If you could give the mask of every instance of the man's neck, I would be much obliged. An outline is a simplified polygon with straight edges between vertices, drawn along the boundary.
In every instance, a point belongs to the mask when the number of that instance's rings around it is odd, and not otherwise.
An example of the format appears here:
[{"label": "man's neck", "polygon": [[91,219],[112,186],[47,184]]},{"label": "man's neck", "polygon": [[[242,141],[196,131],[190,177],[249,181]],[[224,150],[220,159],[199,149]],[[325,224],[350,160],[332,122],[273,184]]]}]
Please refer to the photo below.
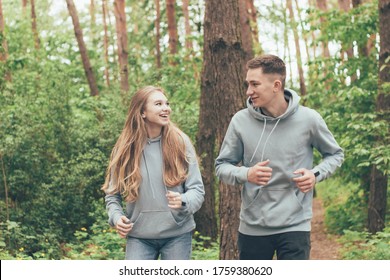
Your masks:
[{"label": "man's neck", "polygon": [[283,98],[283,102],[281,102],[274,107],[264,108],[266,107],[261,107],[260,110],[262,114],[275,118],[280,116],[284,114],[286,111],[288,107],[288,100],[287,100]]}]

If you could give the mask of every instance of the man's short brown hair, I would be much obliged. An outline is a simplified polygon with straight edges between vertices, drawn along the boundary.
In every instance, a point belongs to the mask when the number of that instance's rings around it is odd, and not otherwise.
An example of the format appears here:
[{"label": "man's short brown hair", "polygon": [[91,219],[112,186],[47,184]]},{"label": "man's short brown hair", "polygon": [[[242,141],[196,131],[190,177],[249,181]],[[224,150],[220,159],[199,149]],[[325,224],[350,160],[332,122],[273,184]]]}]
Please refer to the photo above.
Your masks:
[{"label": "man's short brown hair", "polygon": [[281,76],[281,81],[283,85],[283,89],[285,85],[286,73],[286,66],[283,60],[281,59],[277,56],[269,54],[265,54],[267,55],[262,55],[254,58],[248,61],[246,65],[247,69],[254,69],[261,68],[263,73],[266,74],[277,74]]}]

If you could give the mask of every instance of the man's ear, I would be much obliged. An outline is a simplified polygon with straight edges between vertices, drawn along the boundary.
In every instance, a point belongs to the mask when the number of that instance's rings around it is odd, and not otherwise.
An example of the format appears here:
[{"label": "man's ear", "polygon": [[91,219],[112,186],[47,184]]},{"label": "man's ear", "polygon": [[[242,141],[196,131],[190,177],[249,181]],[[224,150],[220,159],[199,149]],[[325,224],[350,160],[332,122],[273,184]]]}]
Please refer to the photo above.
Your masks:
[{"label": "man's ear", "polygon": [[281,91],[282,89],[282,82],[279,80],[275,80],[274,83],[274,87],[275,91]]}]

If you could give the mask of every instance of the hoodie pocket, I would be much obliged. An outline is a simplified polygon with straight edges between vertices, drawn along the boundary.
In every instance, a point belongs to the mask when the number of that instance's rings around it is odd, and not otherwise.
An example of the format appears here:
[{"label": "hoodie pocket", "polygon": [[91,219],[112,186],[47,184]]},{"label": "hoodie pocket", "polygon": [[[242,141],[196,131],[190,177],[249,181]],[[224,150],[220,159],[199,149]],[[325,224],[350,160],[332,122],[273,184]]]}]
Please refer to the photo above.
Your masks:
[{"label": "hoodie pocket", "polygon": [[262,187],[258,192],[254,199],[250,201],[243,199],[243,209],[241,213],[241,219],[246,223],[253,226],[259,225],[259,226],[271,228],[276,228],[290,226],[304,221],[303,208],[296,195],[293,188]]},{"label": "hoodie pocket", "polygon": [[135,221],[130,235],[148,239],[149,238],[156,238],[160,236],[165,236],[165,234],[174,230],[178,228],[184,221],[177,222],[170,211],[142,211],[139,215]]}]

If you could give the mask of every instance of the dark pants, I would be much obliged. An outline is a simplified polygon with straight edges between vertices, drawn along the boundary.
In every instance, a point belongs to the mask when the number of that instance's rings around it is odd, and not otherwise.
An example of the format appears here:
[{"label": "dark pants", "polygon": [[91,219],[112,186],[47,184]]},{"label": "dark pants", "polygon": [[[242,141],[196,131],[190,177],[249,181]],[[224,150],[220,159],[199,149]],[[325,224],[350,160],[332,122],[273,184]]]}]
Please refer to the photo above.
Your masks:
[{"label": "dark pants", "polygon": [[264,236],[252,236],[239,233],[238,242],[239,254],[240,260],[272,260],[275,253],[278,260],[308,260],[310,257],[311,242],[310,244],[310,232],[297,231],[295,232],[288,232],[279,234]]}]

